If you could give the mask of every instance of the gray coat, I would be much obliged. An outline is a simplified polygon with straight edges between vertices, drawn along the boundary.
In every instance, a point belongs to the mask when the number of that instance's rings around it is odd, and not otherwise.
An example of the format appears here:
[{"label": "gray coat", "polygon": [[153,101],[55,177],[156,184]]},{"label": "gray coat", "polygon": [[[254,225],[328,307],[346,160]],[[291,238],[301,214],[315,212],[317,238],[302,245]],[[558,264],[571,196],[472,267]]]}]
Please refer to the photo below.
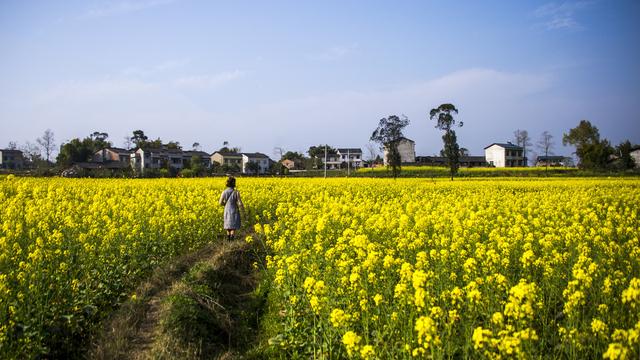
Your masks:
[{"label": "gray coat", "polygon": [[239,229],[241,224],[240,209],[244,209],[243,203],[242,203],[239,192],[237,190],[227,187],[222,193],[219,202],[220,205],[224,206],[224,229],[228,230],[233,229]]}]

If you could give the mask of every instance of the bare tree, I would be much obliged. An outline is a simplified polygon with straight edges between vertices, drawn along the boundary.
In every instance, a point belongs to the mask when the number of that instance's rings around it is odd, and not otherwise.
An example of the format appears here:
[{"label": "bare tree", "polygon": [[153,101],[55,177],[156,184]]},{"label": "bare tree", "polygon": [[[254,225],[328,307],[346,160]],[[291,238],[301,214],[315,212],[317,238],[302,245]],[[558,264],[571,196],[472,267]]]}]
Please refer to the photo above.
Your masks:
[{"label": "bare tree", "polygon": [[20,148],[20,149],[23,153],[24,159],[33,164],[37,162],[37,161],[41,159],[41,149],[37,146],[39,145],[27,141],[25,145]]},{"label": "bare tree", "polygon": [[517,129],[514,133],[514,138],[516,145],[523,147],[523,155],[525,159],[525,166],[527,166],[526,161],[528,160],[527,153],[527,147],[532,146],[531,139],[528,134],[528,130],[523,130]]},{"label": "bare tree", "polygon": [[37,143],[41,146],[45,153],[47,163],[49,163],[50,157],[54,150],[56,145],[54,141],[54,132],[50,129],[46,129],[42,137],[36,139]]},{"label": "bare tree", "polygon": [[133,143],[131,138],[127,136],[125,136],[124,139],[123,144],[125,148],[125,149],[130,150],[132,146]]},{"label": "bare tree", "polygon": [[10,150],[17,150],[18,148],[18,146],[16,142],[14,141],[10,141],[8,144],[7,149]]},{"label": "bare tree", "polygon": [[283,148],[281,147],[274,147],[273,151],[274,157],[275,157],[279,160],[282,160],[284,152],[285,152]]},{"label": "bare tree", "polygon": [[548,131],[544,131],[541,135],[540,139],[537,144],[538,149],[543,153],[546,159],[546,170],[548,170],[548,165],[549,163],[548,156],[553,154],[552,150],[553,146],[554,146],[553,137]]},{"label": "bare tree", "polygon": [[374,143],[369,142],[366,146],[368,152],[369,158],[369,159],[371,162],[375,161],[376,158],[378,154],[377,147]]}]

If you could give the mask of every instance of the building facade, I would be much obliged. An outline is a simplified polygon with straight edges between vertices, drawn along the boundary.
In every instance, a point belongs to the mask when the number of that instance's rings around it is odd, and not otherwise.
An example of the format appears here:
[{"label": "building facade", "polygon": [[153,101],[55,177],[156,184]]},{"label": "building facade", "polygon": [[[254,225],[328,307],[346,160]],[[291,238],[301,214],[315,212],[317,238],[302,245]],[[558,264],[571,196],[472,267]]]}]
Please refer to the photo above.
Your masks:
[{"label": "building facade", "polygon": [[338,162],[339,160],[340,164],[346,163],[348,167],[356,169],[362,167],[363,160],[362,159],[362,150],[359,148],[339,148],[337,151]]},{"label": "building facade", "polygon": [[[267,155],[260,153],[242,153],[242,173],[247,174],[264,174],[269,172],[270,159]],[[257,164],[256,169],[251,169],[250,163],[254,163]]]},{"label": "building facade", "polygon": [[524,151],[523,147],[508,142],[506,143],[494,143],[484,148],[486,161],[490,166],[499,167],[517,167],[526,166],[526,159],[523,155]]},{"label": "building facade", "polygon": [[241,171],[243,159],[242,154],[238,153],[216,151],[212,154],[210,158],[212,164],[215,163],[221,166],[225,166],[229,168],[236,168]]},{"label": "building facade", "polygon": [[[401,163],[404,164],[411,163],[415,163],[416,161],[415,142],[412,140],[404,137],[400,139],[397,147],[400,154]],[[388,150],[385,146],[384,151],[384,157],[383,161],[385,166],[389,164],[388,157]]]},{"label": "building facade", "polygon": [[22,151],[18,150],[8,149],[0,149],[0,168],[5,169],[16,170],[20,170],[24,168],[24,159]]}]

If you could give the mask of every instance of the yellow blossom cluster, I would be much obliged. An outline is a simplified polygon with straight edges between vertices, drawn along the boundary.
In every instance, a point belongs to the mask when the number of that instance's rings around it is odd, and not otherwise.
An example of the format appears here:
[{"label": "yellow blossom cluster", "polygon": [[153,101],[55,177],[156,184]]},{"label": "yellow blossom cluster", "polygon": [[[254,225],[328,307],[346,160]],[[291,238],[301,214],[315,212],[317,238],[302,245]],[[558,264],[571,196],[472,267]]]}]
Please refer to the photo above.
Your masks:
[{"label": "yellow blossom cluster", "polygon": [[[256,237],[272,250],[266,271],[274,278],[272,304],[284,314],[293,314],[283,319],[279,335],[305,346],[278,349],[291,356],[338,358],[461,358],[624,358],[640,356],[637,332],[640,280],[640,181],[632,179],[491,179],[448,181],[361,179],[316,179],[287,183],[296,200],[279,204],[270,223],[257,228]],[[287,300],[292,294],[308,300],[294,304]],[[317,292],[314,285],[321,280],[323,292]],[[295,321],[297,328],[286,325]]]}]

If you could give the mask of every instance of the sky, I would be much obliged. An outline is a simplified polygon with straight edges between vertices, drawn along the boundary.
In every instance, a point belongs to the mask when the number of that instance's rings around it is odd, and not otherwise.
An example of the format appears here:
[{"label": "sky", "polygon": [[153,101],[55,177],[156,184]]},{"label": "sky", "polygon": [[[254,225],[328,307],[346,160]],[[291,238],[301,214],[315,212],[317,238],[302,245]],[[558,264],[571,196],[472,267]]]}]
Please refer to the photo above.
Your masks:
[{"label": "sky", "polygon": [[416,142],[416,155],[436,155],[442,147],[441,133],[427,114],[442,103],[453,103],[460,112],[454,117],[464,125],[456,129],[459,144],[473,155],[483,155],[484,147],[496,142],[513,141],[515,129],[527,130],[534,146],[544,130],[553,136],[555,155],[570,155],[574,149],[562,146],[562,135],[585,118],[615,145],[625,140],[640,144],[640,0],[532,1],[346,1],[76,0],[57,1],[4,0],[0,1],[0,145],[35,143],[47,128],[53,130],[57,146],[76,137],[83,138],[96,131],[108,133],[113,145],[121,147],[134,130],[142,129],[149,138],[178,142],[187,150],[196,142],[210,154],[226,142],[247,152],[262,152],[278,160],[277,150],[305,152],[311,145],[326,144],[335,147],[365,148],[381,117],[406,115],[410,122],[403,134]]}]

